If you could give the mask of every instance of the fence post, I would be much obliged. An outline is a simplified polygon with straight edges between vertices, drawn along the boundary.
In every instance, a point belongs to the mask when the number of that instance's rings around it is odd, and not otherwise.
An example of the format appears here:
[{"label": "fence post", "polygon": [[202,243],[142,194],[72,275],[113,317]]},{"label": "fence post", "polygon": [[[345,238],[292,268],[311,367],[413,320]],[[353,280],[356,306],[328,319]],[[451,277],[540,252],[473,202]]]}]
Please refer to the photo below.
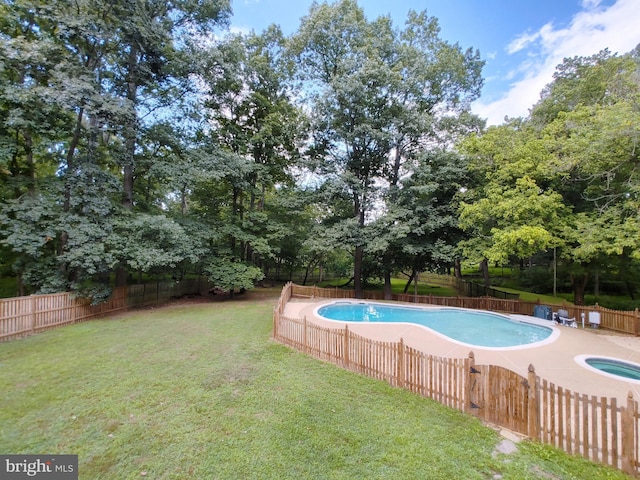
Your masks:
[{"label": "fence post", "polygon": [[634,335],[637,336],[639,335],[640,329],[640,313],[638,308],[636,306],[635,311],[635,316],[634,331]]},{"label": "fence post", "polygon": [[465,406],[465,412],[473,415],[472,402],[472,398],[473,376],[472,372],[475,371],[475,357],[473,351],[471,351],[468,356],[465,362],[466,366],[466,371],[464,376]]},{"label": "fence post", "polygon": [[35,295],[31,295],[30,304],[31,311],[30,322],[31,322],[30,329],[32,334],[35,333],[36,321],[36,299]]},{"label": "fence post", "polygon": [[397,386],[401,388],[405,388],[405,351],[403,338],[400,338],[397,349]]},{"label": "fence post", "polygon": [[307,319],[306,314],[303,318],[303,352],[308,353],[310,349],[309,348],[307,342]]},{"label": "fence post", "polygon": [[279,310],[278,306],[275,306],[273,312],[273,327],[272,329],[274,338],[278,338],[277,329],[278,322],[279,316]]},{"label": "fence post", "polygon": [[528,412],[528,437],[538,441],[540,434],[539,411],[539,395],[537,379],[534,366],[531,363],[528,368],[528,406],[527,404]]},{"label": "fence post", "polygon": [[343,365],[345,369],[348,369],[350,360],[349,357],[349,333],[348,324],[345,324],[343,343]]},{"label": "fence post", "polygon": [[626,408],[622,409],[622,416],[621,420],[622,428],[622,456],[621,454],[622,470],[626,473],[635,476],[636,451],[635,444],[635,419],[635,402],[633,397],[633,393],[630,390],[627,397],[627,403]]}]

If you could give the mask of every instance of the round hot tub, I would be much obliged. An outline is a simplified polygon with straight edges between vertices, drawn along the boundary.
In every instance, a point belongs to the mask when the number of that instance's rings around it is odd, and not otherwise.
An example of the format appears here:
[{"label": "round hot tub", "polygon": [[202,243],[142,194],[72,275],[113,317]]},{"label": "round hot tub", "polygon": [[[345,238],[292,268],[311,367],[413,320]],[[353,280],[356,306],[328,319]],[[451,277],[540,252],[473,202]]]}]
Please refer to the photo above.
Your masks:
[{"label": "round hot tub", "polygon": [[575,361],[582,366],[599,374],[626,381],[640,384],[640,364],[627,361],[616,358],[596,355],[580,355],[575,357]]}]

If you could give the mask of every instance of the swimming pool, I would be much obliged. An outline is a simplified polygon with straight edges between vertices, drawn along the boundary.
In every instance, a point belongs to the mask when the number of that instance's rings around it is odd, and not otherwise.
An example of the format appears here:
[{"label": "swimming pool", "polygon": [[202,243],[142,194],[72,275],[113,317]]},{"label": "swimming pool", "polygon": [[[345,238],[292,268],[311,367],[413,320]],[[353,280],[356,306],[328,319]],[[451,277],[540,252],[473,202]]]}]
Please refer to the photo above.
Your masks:
[{"label": "swimming pool", "polygon": [[640,383],[640,365],[635,363],[624,361],[616,358],[593,355],[580,355],[575,357],[575,361],[584,367],[602,375],[616,378],[634,383]]},{"label": "swimming pool", "polygon": [[328,320],[352,322],[409,323],[423,326],[456,342],[476,347],[505,348],[536,345],[549,340],[554,330],[550,327],[541,326],[515,321],[506,316],[490,312],[453,308],[430,308],[392,305],[364,302],[335,302],[316,308],[316,314]]}]

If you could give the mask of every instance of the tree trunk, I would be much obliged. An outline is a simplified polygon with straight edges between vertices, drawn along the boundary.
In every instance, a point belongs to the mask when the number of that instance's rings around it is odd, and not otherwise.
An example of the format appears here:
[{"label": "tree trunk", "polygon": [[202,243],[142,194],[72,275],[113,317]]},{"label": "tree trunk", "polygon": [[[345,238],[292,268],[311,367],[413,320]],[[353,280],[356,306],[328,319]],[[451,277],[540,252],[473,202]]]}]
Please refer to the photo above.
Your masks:
[{"label": "tree trunk", "polygon": [[385,269],[384,274],[384,286],[383,291],[385,300],[392,300],[391,274],[390,270]]},{"label": "tree trunk", "polygon": [[574,293],[574,305],[584,305],[585,301],[585,291],[587,282],[589,277],[587,273],[584,273],[580,275],[571,275],[572,284]]},{"label": "tree trunk", "polygon": [[456,258],[454,261],[454,274],[455,278],[460,279],[462,278],[461,267],[461,262],[459,258]]},{"label": "tree trunk", "polygon": [[305,274],[302,285],[303,284],[304,286],[308,280],[309,274],[312,273],[315,268],[315,266],[319,264],[320,263],[320,259],[318,256],[314,256],[308,263],[305,269]]},{"label": "tree trunk", "polygon": [[[232,213],[233,221],[237,224],[241,222],[241,219],[239,219],[240,205],[239,207],[240,190],[234,186],[232,190]],[[236,238],[233,234],[230,237],[230,246],[233,257],[236,255]]]},{"label": "tree trunk", "polygon": [[392,274],[391,269],[391,254],[387,250],[383,257],[384,281],[384,300],[392,300],[392,293],[391,278]]},{"label": "tree trunk", "polygon": [[[132,211],[134,203],[134,178],[135,170],[134,166],[137,135],[137,114],[135,110],[137,103],[137,83],[136,79],[137,67],[137,52],[135,48],[131,48],[128,59],[127,88],[127,98],[132,106],[126,124],[124,132],[124,158],[122,167],[123,171],[122,196],[121,205],[127,210]],[[125,265],[121,265],[117,267],[115,275],[115,286],[123,286],[127,284],[127,271]]]},{"label": "tree trunk", "polygon": [[362,278],[363,256],[364,252],[364,248],[362,246],[358,246],[355,248],[354,259],[354,282],[355,298],[360,299],[364,297],[364,292]]},{"label": "tree trunk", "polygon": [[625,283],[628,295],[633,300],[635,300],[635,287],[632,282],[631,282],[627,280]]},{"label": "tree trunk", "polygon": [[135,153],[138,129],[138,119],[136,110],[137,104],[137,85],[138,81],[137,76],[138,71],[137,58],[137,49],[133,47],[130,49],[127,66],[128,70],[126,77],[127,85],[127,100],[130,102],[131,110],[127,119],[124,132],[124,147],[123,178],[123,193],[122,204],[125,209],[131,210],[134,203],[133,187],[134,189],[134,171]]},{"label": "tree trunk", "polygon": [[184,187],[181,190],[181,217],[184,217],[187,211],[188,206],[187,201],[187,197],[186,186],[182,186]]},{"label": "tree trunk", "polygon": [[486,287],[490,287],[490,280],[488,264],[488,260],[486,258],[481,261],[479,266],[484,280],[484,286]]},{"label": "tree trunk", "polygon": [[405,294],[407,293],[409,288],[413,281],[414,277],[416,273],[415,268],[410,275],[409,274],[408,279],[404,287],[403,292]]},{"label": "tree trunk", "polygon": [[115,285],[118,286],[125,286],[127,283],[127,272],[126,268],[120,266],[116,268],[115,277]]},{"label": "tree trunk", "polygon": [[302,283],[303,286],[307,286],[306,285],[308,279],[309,273],[311,269],[312,265],[313,262],[311,260],[307,265],[305,269],[305,274]]},{"label": "tree trunk", "polygon": [[[364,294],[362,273],[363,268],[364,246],[362,245],[356,245],[354,253],[354,282],[355,298],[363,298]],[[354,212],[358,220],[358,234],[361,234],[365,224],[365,212],[362,206],[366,204],[365,200],[361,202],[358,196],[354,194]],[[358,238],[358,243],[362,240]]]},{"label": "tree trunk", "polygon": [[125,148],[127,151],[125,154],[125,162],[123,166],[123,187],[122,206],[127,210],[132,210],[134,202],[134,159],[133,159],[135,148],[135,133],[126,133]]},{"label": "tree trunk", "polygon": [[[632,300],[635,300],[635,287],[630,277],[630,273],[629,268],[631,264],[629,257],[631,252],[626,248],[625,248],[620,258],[619,275],[620,279],[623,281],[626,288],[628,294]],[[599,294],[599,292],[594,292],[595,296]]]},{"label": "tree trunk", "polygon": [[16,279],[17,285],[17,296],[25,296],[25,285],[22,279],[23,278],[21,273],[19,272],[18,271]]}]

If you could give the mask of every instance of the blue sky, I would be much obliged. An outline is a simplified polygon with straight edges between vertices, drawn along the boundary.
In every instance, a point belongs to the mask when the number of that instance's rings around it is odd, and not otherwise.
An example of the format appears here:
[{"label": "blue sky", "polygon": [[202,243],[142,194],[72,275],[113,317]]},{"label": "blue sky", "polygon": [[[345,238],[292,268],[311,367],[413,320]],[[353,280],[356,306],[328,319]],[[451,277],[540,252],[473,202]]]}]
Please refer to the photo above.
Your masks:
[{"label": "blue sky", "polygon": [[[474,112],[487,119],[489,124],[500,124],[505,117],[525,116],[532,105],[538,101],[541,90],[551,81],[555,67],[567,57],[592,55],[605,48],[618,53],[626,53],[640,43],[640,0],[357,0],[369,19],[389,14],[398,28],[402,26],[409,10],[425,11],[439,20],[442,37],[452,43],[457,43],[464,49],[471,47],[479,50],[486,63],[483,73],[485,80],[482,97],[472,105]],[[252,30],[259,32],[272,23],[280,25],[286,35],[297,31],[301,18],[307,14],[313,0],[232,0],[233,16],[231,20],[231,31],[247,32]]]}]

